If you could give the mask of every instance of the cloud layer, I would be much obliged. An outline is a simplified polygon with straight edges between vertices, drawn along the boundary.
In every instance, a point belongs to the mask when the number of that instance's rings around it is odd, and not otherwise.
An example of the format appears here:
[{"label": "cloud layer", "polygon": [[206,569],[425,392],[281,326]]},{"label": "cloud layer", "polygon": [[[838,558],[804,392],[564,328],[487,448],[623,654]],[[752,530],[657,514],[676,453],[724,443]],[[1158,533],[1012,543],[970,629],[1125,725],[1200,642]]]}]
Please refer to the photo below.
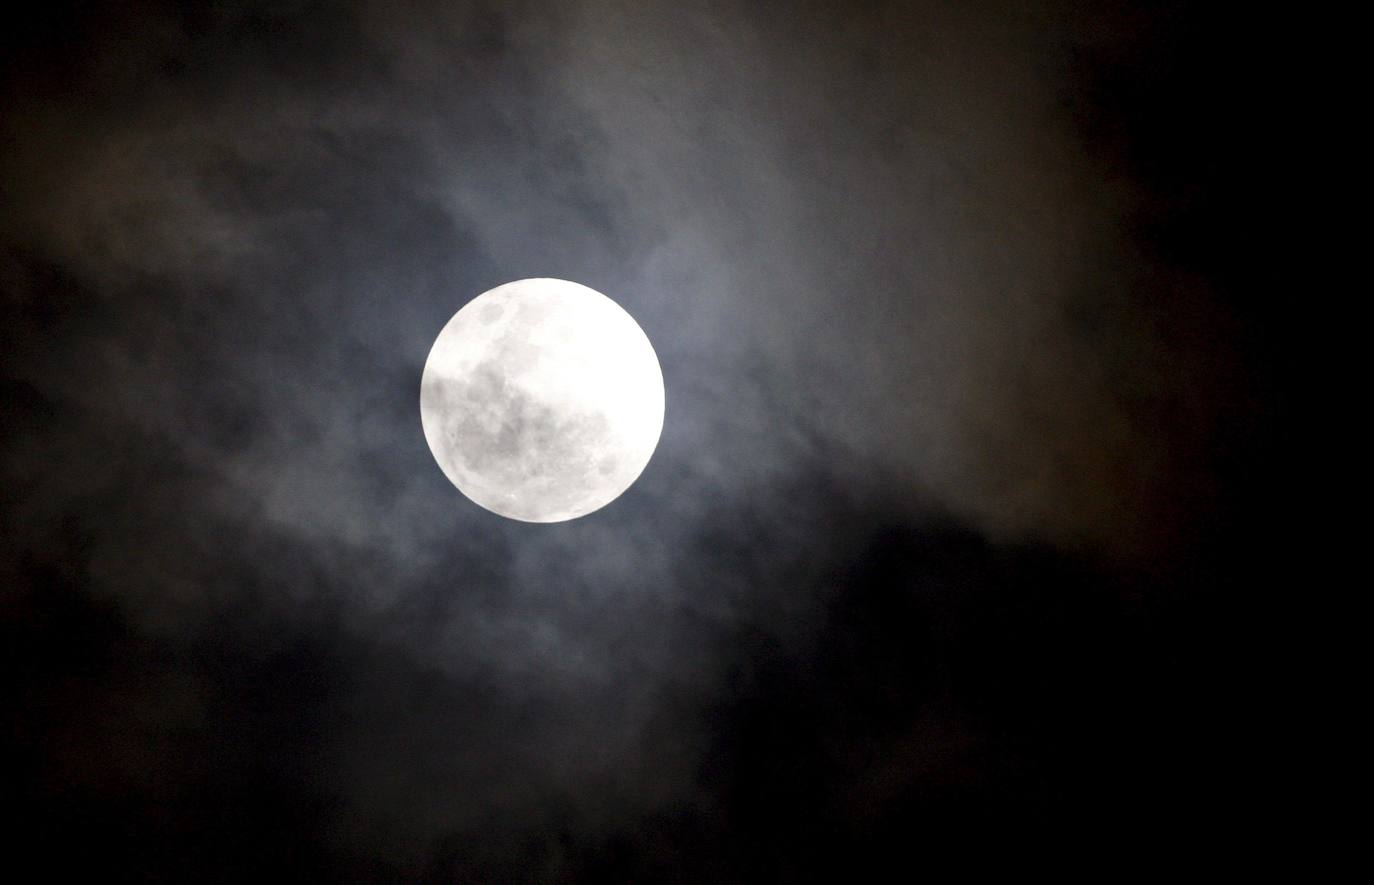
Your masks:
[{"label": "cloud layer", "polygon": [[[33,645],[33,680],[24,682],[34,796],[63,785],[130,806],[157,831],[230,855],[186,789],[286,816],[242,837],[280,862],[381,876],[592,875],[624,837],[627,868],[653,877],[656,845],[677,863],[766,805],[765,841],[829,820],[857,847],[862,827],[941,819],[950,787],[1031,798],[1062,761],[1047,749],[1077,718],[1042,721],[1098,685],[1036,642],[1112,662],[1119,588],[1101,574],[1157,559],[1206,520],[1214,491],[1207,453],[1228,424],[1245,419],[1244,365],[1210,278],[1139,236],[1156,198],[1094,121],[1094,59],[1119,57],[1133,21],[1114,10],[1051,7],[1034,13],[977,4],[806,5],[782,18],[734,2],[694,5],[589,1],[570,4],[253,4],[199,11],[173,4],[107,7],[24,29],[8,56],[1,168],[7,425],[3,450],[6,574],[25,615],[10,626]],[[507,523],[469,505],[448,485],[426,448],[418,416],[419,374],[435,334],[466,300],[499,283],[537,275],[574,279],[615,297],[645,329],[662,359],[668,394],[665,434],[647,471],[628,494],[592,518],[552,527]],[[791,799],[821,812],[803,826],[778,793],[790,764],[819,767]],[[750,851],[737,844],[696,871],[721,873]],[[310,843],[293,856],[273,829]]]}]

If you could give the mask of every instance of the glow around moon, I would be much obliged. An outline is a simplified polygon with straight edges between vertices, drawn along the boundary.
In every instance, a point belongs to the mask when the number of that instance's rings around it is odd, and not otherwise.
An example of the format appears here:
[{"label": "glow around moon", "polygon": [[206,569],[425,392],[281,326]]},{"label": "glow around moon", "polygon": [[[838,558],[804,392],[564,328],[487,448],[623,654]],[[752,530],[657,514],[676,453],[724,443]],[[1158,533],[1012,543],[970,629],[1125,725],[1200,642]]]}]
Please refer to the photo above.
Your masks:
[{"label": "glow around moon", "polygon": [[585,286],[557,279],[526,279],[502,285],[473,299],[449,320],[433,345],[423,372],[420,401],[422,425],[429,446],[443,472],[464,495],[488,510],[513,519],[540,523],[564,521],[591,513],[619,497],[641,474],[657,445],[664,419],[665,393],[661,370],[651,343],[633,318],[611,299]]}]

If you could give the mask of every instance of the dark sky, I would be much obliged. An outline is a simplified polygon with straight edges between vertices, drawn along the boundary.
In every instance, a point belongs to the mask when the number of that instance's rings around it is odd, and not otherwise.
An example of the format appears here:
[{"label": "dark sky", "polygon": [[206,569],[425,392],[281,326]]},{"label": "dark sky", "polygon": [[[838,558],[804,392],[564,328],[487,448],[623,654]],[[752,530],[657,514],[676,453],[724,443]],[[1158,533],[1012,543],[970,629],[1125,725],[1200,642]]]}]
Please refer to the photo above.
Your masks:
[{"label": "dark sky", "polygon": [[[1269,509],[1288,489],[1276,470],[1285,361],[1277,344],[1253,151],[1275,109],[1252,17],[1187,4],[710,2],[300,3],[52,2],[7,23],[0,41],[0,741],[14,861],[117,881],[862,881],[885,865],[912,879],[940,863],[1034,858],[1136,867],[1206,851],[1221,860],[1250,803],[1251,588],[1283,570]],[[447,482],[425,447],[418,412],[419,373],[438,329],[468,299],[502,282],[541,275],[575,280],[609,294],[634,315],[659,351],[668,412],[660,447],[636,486],[601,512],[562,525],[517,524],[474,507]]]}]

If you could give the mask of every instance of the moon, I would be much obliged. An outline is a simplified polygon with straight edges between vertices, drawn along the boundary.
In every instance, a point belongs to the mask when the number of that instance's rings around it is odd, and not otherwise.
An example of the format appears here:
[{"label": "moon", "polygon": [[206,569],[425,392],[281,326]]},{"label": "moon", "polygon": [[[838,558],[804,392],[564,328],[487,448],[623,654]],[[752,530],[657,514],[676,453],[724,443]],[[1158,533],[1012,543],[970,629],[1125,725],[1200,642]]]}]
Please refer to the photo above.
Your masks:
[{"label": "moon", "polygon": [[566,280],[538,278],[511,282],[485,292],[464,305],[441,330],[430,351],[421,379],[420,410],[425,440],[444,474],[469,500],[503,517],[533,523],[562,522],[592,513],[619,497],[641,475],[656,447],[664,424],[665,388],[659,361],[650,341],[635,320],[613,300],[588,287]]}]

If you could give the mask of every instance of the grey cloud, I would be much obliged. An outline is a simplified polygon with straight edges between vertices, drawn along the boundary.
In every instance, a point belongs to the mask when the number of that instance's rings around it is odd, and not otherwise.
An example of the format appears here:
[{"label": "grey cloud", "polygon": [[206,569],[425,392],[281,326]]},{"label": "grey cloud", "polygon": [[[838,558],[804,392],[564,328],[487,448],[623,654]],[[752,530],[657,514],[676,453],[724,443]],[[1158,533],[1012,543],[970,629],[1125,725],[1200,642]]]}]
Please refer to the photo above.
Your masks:
[{"label": "grey cloud", "polygon": [[[851,21],[812,14],[782,25],[724,6],[708,19],[636,5],[594,4],[516,15],[461,8],[420,24],[374,11],[339,16],[308,63],[292,61],[300,26],[222,52],[183,81],[139,71],[114,96],[127,104],[29,203],[39,236],[108,293],[148,273],[234,310],[215,333],[252,336],[220,347],[271,348],[252,361],[226,354],[253,388],[357,383],[349,358],[415,361],[444,313],[503,278],[555,273],[597,284],[621,298],[660,344],[675,387],[663,458],[690,472],[702,448],[719,448],[737,465],[791,458],[785,422],[822,435],[1001,534],[1129,547],[1156,469],[1152,427],[1118,396],[1122,389],[1187,404],[1202,378],[1161,374],[1173,354],[1131,303],[1140,280],[1121,230],[1131,202],[1079,145],[1036,22],[987,18],[938,5],[893,8]],[[1113,325],[1088,331],[1071,314],[1085,286],[1096,286]],[[342,407],[323,390],[275,410],[332,421]],[[51,137],[69,141],[91,123],[75,112]],[[129,379],[141,392],[185,372],[152,365],[159,379]],[[1105,339],[1138,355],[1127,365],[1100,351]],[[193,35],[169,41],[189,55]]]},{"label": "grey cloud", "polygon": [[[1092,582],[1056,557],[1086,551],[1093,563],[1159,554],[1198,514],[1171,499],[1180,484],[1208,478],[1197,466],[1227,412],[1217,401],[1243,371],[1224,336],[1225,312],[1169,313],[1151,301],[1162,289],[1206,300],[1209,282],[1142,249],[1131,220],[1149,197],[1090,150],[1066,97],[1078,89],[1073,52],[1103,38],[1094,16],[1056,5],[1037,13],[957,3],[873,4],[858,12],[813,4],[781,17],[746,4],[587,2],[567,4],[248,4],[229,12],[156,4],[107,15],[100,51],[22,95],[3,126],[5,381],[18,434],[3,442],[6,571],[76,585],[96,647],[155,679],[91,692],[129,710],[76,716],[96,748],[124,748],[128,781],[149,767],[148,746],[185,726],[184,777],[225,800],[284,728],[283,760],[315,759],[303,772],[268,767],[272,784],[319,812],[330,857],[391,857],[378,878],[498,873],[523,856],[537,879],[585,869],[585,851],[634,828],[731,845],[718,805],[749,796],[748,753],[721,750],[727,731],[763,758],[771,751],[768,716],[820,716],[813,740],[849,753],[805,801],[876,817],[915,782],[933,795],[946,761],[994,781],[1023,746],[999,743],[996,715],[939,708],[940,667],[985,688],[978,657],[1006,644],[1035,663],[1015,689],[1053,705],[1055,683],[1098,685],[1038,653],[1002,616],[1039,604],[1040,580],[1074,594]],[[590,518],[555,526],[515,525],[474,508],[449,486],[425,446],[418,413],[420,372],[433,337],[464,301],[499,283],[539,275],[578,280],[618,299],[650,335],[665,369],[668,418],[657,454],[630,493]],[[1113,623],[1092,604],[1074,621],[1049,602],[1025,617],[1057,646],[1110,659],[1091,632]],[[879,736],[855,735],[836,712],[849,694]],[[908,687],[855,677],[862,662],[915,675]],[[779,752],[800,765],[829,755],[811,746]],[[199,723],[240,729],[219,744]],[[902,580],[920,593],[883,595]]]}]

